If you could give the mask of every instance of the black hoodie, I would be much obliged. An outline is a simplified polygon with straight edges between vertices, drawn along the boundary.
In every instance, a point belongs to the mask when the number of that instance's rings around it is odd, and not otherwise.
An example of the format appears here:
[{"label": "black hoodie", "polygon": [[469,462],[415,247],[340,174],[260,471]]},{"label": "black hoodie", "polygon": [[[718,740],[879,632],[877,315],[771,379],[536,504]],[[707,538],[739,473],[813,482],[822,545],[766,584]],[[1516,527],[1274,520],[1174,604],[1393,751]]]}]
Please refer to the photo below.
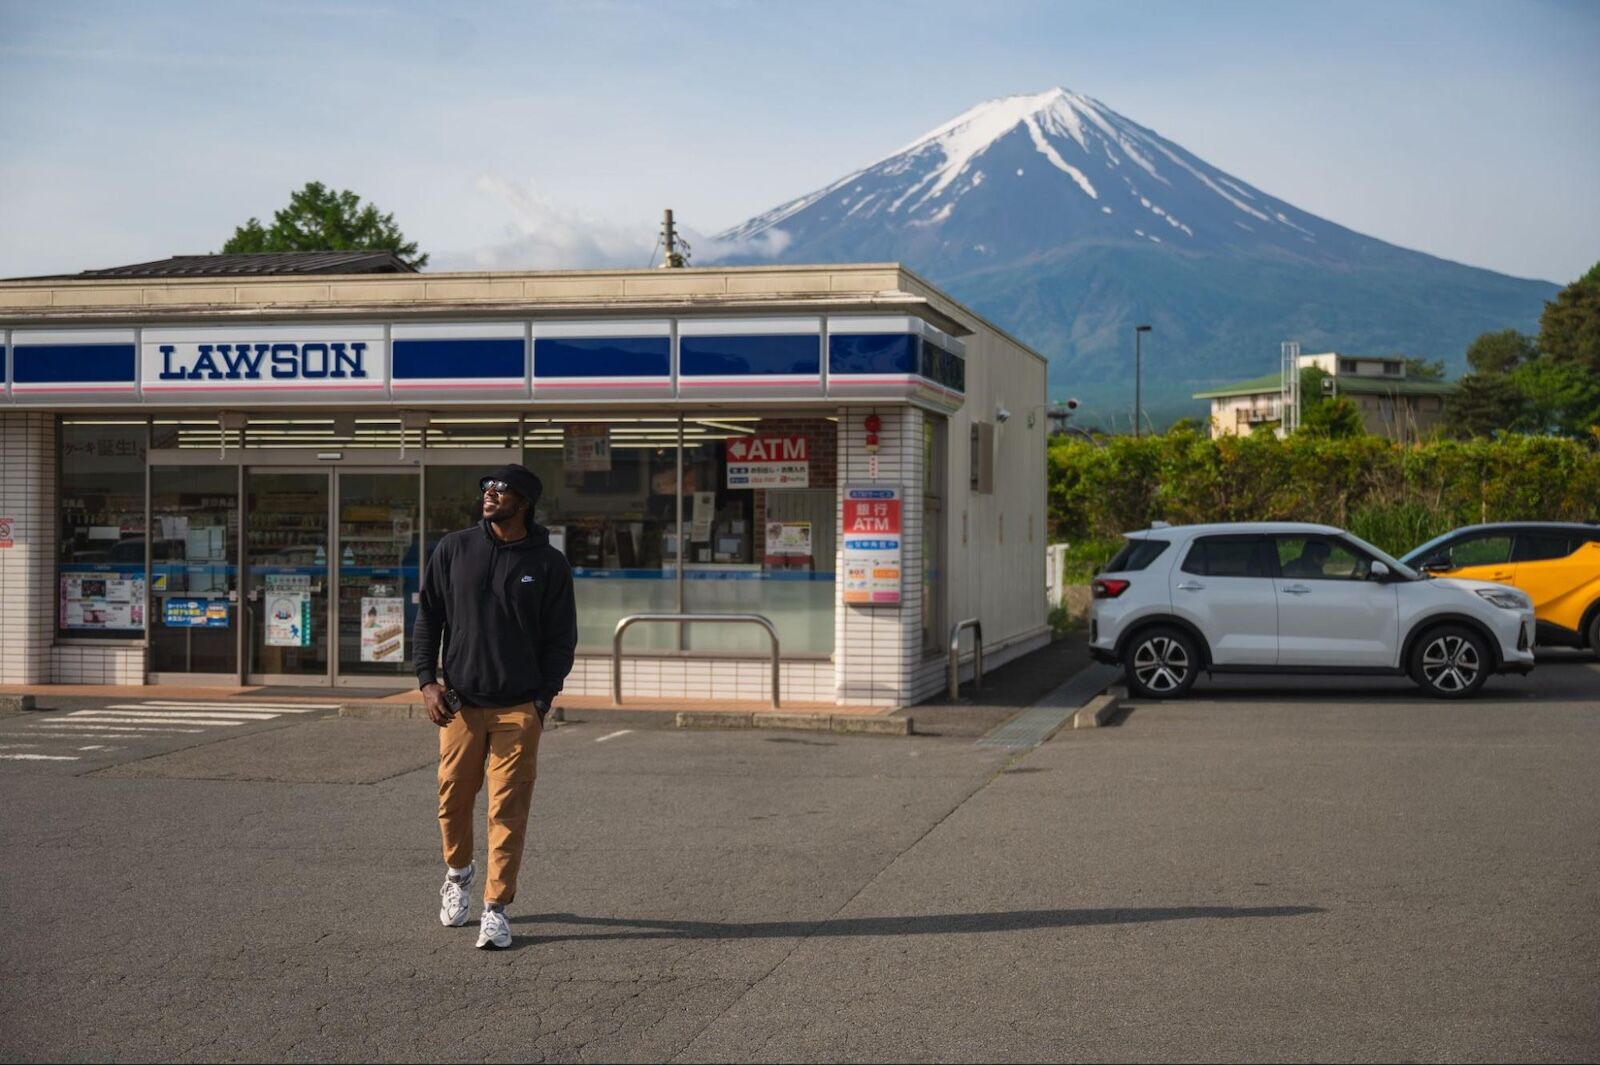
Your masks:
[{"label": "black hoodie", "polygon": [[[572,572],[563,554],[549,543],[548,529],[533,524],[524,539],[508,542],[497,541],[486,518],[479,526],[450,533],[442,539],[428,561],[413,631],[414,663],[420,687],[437,680],[456,690],[467,706],[503,707],[540,699],[548,703],[560,691],[574,661],[577,626]],[[442,676],[437,668],[441,636],[445,641]]]}]

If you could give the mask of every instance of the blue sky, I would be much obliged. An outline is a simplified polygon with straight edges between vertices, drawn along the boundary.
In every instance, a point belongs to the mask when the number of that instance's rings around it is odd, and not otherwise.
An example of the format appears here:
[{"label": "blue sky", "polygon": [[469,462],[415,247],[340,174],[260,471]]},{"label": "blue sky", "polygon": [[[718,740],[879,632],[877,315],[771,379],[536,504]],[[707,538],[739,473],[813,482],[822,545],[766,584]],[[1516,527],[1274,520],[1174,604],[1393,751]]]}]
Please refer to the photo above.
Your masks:
[{"label": "blue sky", "polygon": [[854,2],[758,3],[745,0],[435,5],[348,0],[239,3],[0,3],[0,277],[66,271],[218,249],[239,222],[269,215],[308,179],[351,188],[390,211],[440,268],[646,265],[662,207],[671,206],[693,234],[711,234],[884,156],[981,100],[1060,85],[1091,95],[1227,171],[1309,212],[1403,246],[1516,275],[1568,282],[1600,258],[1600,2],[1439,3]]}]

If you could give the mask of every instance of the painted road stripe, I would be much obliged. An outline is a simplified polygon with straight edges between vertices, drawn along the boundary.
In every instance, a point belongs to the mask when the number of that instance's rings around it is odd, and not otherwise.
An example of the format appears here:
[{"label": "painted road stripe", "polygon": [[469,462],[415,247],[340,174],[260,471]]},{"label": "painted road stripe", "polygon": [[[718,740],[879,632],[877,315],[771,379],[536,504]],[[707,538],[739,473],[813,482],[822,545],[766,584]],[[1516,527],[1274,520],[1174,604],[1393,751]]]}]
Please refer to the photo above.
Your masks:
[{"label": "painted road stripe", "polygon": [[164,709],[158,710],[114,706],[93,710],[78,711],[74,713],[114,713],[120,716],[195,719],[244,720],[270,720],[282,716],[274,712],[224,711],[180,711]]},{"label": "painted road stripe", "polygon": [[76,748],[80,751],[87,751],[102,750],[117,749],[104,745],[88,745]]},{"label": "painted road stripe", "polygon": [[166,709],[217,709],[270,710],[286,713],[309,713],[336,709],[341,704],[284,704],[256,703],[239,701],[221,702],[189,702],[148,700],[135,705],[143,708]]},{"label": "painted road stripe", "polygon": [[12,749],[31,748],[39,746],[38,744],[32,743],[21,743],[17,744],[0,744],[0,749]]},{"label": "painted road stripe", "polygon": [[[62,737],[73,736],[79,739],[91,739],[76,729],[70,732],[65,729],[38,728],[25,732],[0,732],[5,739],[20,739],[25,736],[30,737],[45,737],[45,739],[62,739]],[[97,736],[93,739],[142,739],[136,734],[131,734],[120,729],[107,736]],[[201,729],[194,729],[195,733]]]},{"label": "painted road stripe", "polygon": [[594,742],[598,743],[605,742],[612,739],[629,734],[634,730],[629,729],[622,729],[597,738]]},{"label": "painted road stripe", "polygon": [[67,715],[67,721],[108,719],[133,724],[145,722],[156,723],[164,722],[212,725],[238,725],[245,722],[237,719],[204,717],[197,715],[149,711],[116,711],[82,710],[73,712]]},{"label": "painted road stripe", "polygon": [[79,760],[78,756],[51,755],[26,753],[12,754],[0,753],[0,760],[16,760],[21,761],[50,760],[54,761],[65,760]]},{"label": "painted road stripe", "polygon": [[57,729],[80,729],[86,731],[130,733],[174,733],[201,734],[205,730],[201,728],[184,728],[160,726],[146,726],[130,724],[126,722],[117,723],[113,718],[110,722],[101,721],[89,722],[64,722],[51,727]]}]

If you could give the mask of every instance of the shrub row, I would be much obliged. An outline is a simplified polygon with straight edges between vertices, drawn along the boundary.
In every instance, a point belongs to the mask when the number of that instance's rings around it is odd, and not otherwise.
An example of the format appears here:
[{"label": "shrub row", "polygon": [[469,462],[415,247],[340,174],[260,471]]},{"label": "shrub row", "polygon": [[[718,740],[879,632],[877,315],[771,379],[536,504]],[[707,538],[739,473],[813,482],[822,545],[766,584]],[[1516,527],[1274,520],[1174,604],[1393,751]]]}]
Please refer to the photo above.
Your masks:
[{"label": "shrub row", "polygon": [[1287,520],[1322,522],[1347,528],[1393,554],[1401,554],[1435,535],[1466,524],[1504,520],[1594,520],[1600,517],[1600,452],[1587,442],[1550,437],[1508,436],[1493,440],[1440,441],[1405,447],[1374,436],[1334,439],[1297,435],[1281,440],[1270,434],[1208,438],[1187,430],[1175,430],[1163,436],[1107,439],[1101,447],[1077,438],[1052,438],[1048,464],[1050,517],[1054,539],[1113,544],[1123,531],[1145,528],[1155,519],[1177,524],[1226,521]]}]

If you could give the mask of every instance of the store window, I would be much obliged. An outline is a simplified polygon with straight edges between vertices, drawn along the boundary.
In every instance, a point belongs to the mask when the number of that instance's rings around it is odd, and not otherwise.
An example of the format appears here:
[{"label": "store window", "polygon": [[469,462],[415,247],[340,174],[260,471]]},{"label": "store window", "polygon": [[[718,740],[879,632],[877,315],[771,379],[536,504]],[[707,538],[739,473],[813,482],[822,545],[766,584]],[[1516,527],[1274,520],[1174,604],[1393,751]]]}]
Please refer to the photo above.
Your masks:
[{"label": "store window", "polygon": [[[834,649],[834,595],[837,515],[836,420],[827,417],[771,415],[762,417],[690,417],[685,420],[684,486],[686,531],[685,609],[690,612],[758,613],[769,618],[778,630],[784,656],[830,654]],[[685,638],[690,651],[765,653],[770,643],[762,629],[748,625],[704,624],[691,626]]]},{"label": "store window", "polygon": [[149,670],[153,673],[194,673],[231,674],[237,672],[238,606],[239,470],[233,466],[156,466],[151,468],[152,546]]},{"label": "store window", "polygon": [[139,639],[145,634],[147,605],[145,491],[147,428],[143,421],[64,419],[60,426],[60,531],[57,590],[58,636],[77,639]]},{"label": "store window", "polygon": [[[609,653],[617,620],[630,613],[677,611],[675,540],[671,534],[676,511],[676,456],[678,421],[676,417],[606,419],[529,419],[525,425],[524,462],[544,483],[544,493],[535,517],[550,530],[552,542],[566,553],[576,581],[580,650]],[[629,650],[676,650],[676,626],[648,625],[633,629],[626,639]]]}]

